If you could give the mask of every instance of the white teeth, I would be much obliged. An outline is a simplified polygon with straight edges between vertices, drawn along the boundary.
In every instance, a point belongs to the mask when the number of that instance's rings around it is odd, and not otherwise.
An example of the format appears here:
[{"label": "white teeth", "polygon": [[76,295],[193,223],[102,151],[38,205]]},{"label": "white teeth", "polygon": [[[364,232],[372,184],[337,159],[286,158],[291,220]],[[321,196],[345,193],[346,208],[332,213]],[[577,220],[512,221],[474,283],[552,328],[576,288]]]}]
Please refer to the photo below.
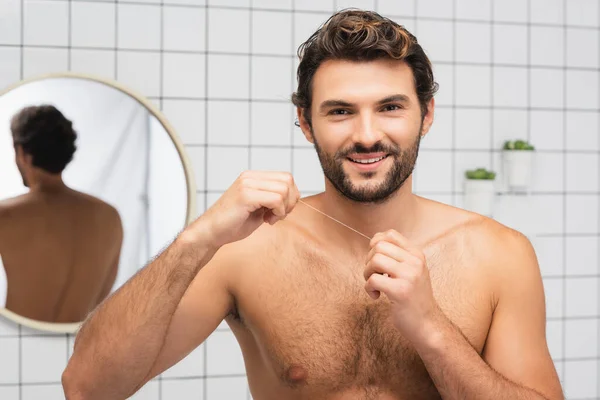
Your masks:
[{"label": "white teeth", "polygon": [[385,156],[381,156],[383,157],[376,158],[359,160],[351,159],[353,162],[365,164],[369,164],[377,162],[385,158]]}]

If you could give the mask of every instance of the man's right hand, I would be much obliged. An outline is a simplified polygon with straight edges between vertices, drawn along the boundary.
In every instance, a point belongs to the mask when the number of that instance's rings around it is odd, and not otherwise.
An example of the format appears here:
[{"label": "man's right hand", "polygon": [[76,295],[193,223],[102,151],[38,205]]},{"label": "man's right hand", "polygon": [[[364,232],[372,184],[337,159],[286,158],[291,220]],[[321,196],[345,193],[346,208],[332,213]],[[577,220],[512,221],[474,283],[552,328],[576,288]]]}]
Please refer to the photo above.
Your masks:
[{"label": "man's right hand", "polygon": [[207,210],[200,218],[207,225],[211,243],[217,247],[246,238],[259,227],[262,223],[266,222],[272,225],[286,217],[293,209],[301,196],[292,175],[286,172],[256,171],[244,171],[212,207]]}]

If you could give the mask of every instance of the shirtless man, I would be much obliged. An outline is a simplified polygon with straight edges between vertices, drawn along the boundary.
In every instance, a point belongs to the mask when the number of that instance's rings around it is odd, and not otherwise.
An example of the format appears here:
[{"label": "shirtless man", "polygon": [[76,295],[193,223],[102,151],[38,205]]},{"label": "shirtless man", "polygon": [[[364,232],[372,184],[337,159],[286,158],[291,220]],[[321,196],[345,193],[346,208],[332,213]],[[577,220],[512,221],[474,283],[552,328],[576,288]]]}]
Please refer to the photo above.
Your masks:
[{"label": "shirtless man", "polygon": [[[299,87],[293,98],[303,133],[317,150],[326,179],[326,192],[302,200],[290,173],[245,171],[211,208],[189,226],[162,253],[92,313],[76,337],[74,353],[62,377],[67,399],[125,399],[202,343],[224,318],[235,334],[243,352],[251,393],[255,400],[306,399],[540,399],[562,400],[562,390],[546,344],[544,292],[534,250],[523,235],[490,219],[414,195],[411,190],[411,173],[417,157],[420,135],[426,135],[433,121],[435,86],[429,62],[415,39],[395,23],[370,12],[339,12],[304,45],[299,70]],[[321,210],[370,237],[371,241],[309,208]]]},{"label": "shirtless man", "polygon": [[109,294],[116,277],[123,233],[119,214],[113,207],[92,196],[71,189],[62,181],[62,172],[72,159],[76,148],[76,134],[70,122],[52,105],[26,107],[14,116],[10,123],[16,155],[16,162],[25,186],[29,187],[29,192],[20,196],[0,201],[0,253],[6,270],[8,285],[6,308],[24,317],[47,322],[79,322]]}]

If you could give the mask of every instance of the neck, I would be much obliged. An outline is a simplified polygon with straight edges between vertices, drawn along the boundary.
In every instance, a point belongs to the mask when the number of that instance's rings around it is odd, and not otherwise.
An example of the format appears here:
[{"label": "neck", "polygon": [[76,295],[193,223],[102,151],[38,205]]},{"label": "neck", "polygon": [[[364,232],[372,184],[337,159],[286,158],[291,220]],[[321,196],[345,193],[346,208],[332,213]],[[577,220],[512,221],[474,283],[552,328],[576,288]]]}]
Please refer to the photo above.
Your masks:
[{"label": "neck", "polygon": [[66,188],[66,186],[62,179],[61,174],[50,174],[46,172],[39,171],[31,172],[27,178],[28,185],[31,192],[53,192],[60,191]]},{"label": "neck", "polygon": [[[410,237],[417,219],[417,197],[412,192],[412,177],[409,177],[402,186],[390,197],[383,203],[360,203],[351,200],[341,194],[326,180],[326,191],[317,196],[313,205],[321,211],[337,220],[371,238],[377,233],[392,229],[407,237]],[[339,226],[339,231],[347,243],[368,244],[368,240],[355,232],[331,221],[333,223]]]}]

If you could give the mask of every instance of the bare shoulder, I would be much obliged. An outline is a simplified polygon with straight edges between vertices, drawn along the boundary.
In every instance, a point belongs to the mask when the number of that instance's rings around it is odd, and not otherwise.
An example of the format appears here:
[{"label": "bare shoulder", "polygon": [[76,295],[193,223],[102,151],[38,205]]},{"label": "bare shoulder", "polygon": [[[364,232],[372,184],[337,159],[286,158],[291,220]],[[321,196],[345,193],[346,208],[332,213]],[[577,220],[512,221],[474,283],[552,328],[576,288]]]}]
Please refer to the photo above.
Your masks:
[{"label": "bare shoulder", "polygon": [[468,232],[468,241],[471,246],[476,252],[478,258],[495,268],[501,268],[505,271],[509,271],[517,266],[520,267],[527,265],[531,266],[536,261],[535,252],[532,244],[528,237],[521,232],[505,225],[491,218],[481,217],[471,221],[466,227],[466,232]]},{"label": "bare shoulder", "polygon": [[431,219],[430,224],[442,225],[439,236],[444,238],[453,237],[455,242],[459,243],[464,255],[469,257],[475,264],[495,270],[501,268],[503,273],[520,268],[537,268],[537,262],[534,249],[528,237],[517,230],[503,224],[495,219],[480,215],[457,207],[431,201],[430,209],[434,211],[428,211]]},{"label": "bare shoulder", "polygon": [[91,209],[98,218],[113,225],[115,229],[122,229],[121,217],[116,207],[97,197],[87,193],[76,191],[72,191],[82,204],[85,204],[86,209]]},{"label": "bare shoulder", "polygon": [[433,206],[434,211],[433,216],[438,220],[444,221],[449,230],[461,233],[468,245],[474,249],[481,249],[482,255],[489,255],[495,258],[503,255],[508,251],[513,251],[528,252],[532,250],[531,244],[528,238],[521,232],[505,225],[494,219],[453,206],[428,200]]},{"label": "bare shoulder", "polygon": [[483,270],[489,280],[496,299],[508,293],[515,288],[525,284],[529,287],[539,286],[541,281],[541,274],[535,250],[529,238],[521,232],[503,224],[497,220],[459,209],[458,213],[463,213],[464,222],[460,226],[461,234],[465,250],[470,262]]},{"label": "bare shoulder", "polygon": [[0,200],[0,229],[7,222],[11,219],[15,218],[24,210],[27,205],[29,196],[26,194]]}]

